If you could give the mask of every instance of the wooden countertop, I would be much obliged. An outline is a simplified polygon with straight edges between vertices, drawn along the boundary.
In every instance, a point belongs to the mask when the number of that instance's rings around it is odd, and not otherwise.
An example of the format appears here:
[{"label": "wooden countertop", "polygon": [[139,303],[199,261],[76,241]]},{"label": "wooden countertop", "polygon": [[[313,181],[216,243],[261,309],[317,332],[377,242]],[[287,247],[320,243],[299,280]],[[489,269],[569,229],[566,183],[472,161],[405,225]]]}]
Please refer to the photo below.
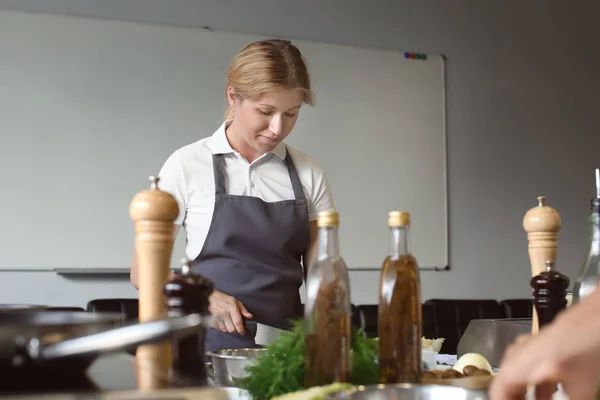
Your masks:
[{"label": "wooden countertop", "polygon": [[13,399],[26,400],[63,400],[71,398],[75,398],[79,400],[131,400],[141,399],[186,400],[202,399],[205,400],[233,400],[237,398],[232,390],[227,390],[211,387],[206,388],[163,389],[143,392],[134,390],[126,391],[115,391],[100,393],[89,393],[85,394],[77,393],[62,393],[49,396],[45,394],[30,396],[9,397]]}]

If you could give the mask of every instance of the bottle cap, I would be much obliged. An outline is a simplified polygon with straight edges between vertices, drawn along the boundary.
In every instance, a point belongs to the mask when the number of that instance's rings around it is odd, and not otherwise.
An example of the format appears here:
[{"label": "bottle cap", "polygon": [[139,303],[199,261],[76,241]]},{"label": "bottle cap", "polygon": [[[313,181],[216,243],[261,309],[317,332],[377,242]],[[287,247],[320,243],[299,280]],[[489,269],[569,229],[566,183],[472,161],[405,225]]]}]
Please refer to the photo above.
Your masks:
[{"label": "bottle cap", "polygon": [[318,225],[319,227],[323,227],[338,226],[339,224],[339,214],[334,210],[330,210],[326,211],[323,211],[318,214]]},{"label": "bottle cap", "polygon": [[403,211],[391,211],[388,215],[388,227],[402,227],[410,225],[410,213]]}]

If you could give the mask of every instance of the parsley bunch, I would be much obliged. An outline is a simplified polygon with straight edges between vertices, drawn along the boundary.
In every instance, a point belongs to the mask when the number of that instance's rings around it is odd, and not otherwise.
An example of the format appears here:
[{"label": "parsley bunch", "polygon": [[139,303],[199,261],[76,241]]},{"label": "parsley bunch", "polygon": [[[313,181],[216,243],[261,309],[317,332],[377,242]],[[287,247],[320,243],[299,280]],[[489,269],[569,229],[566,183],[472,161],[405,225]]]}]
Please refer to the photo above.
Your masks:
[{"label": "parsley bunch", "polygon": [[[258,358],[256,362],[247,367],[248,377],[241,381],[241,387],[249,391],[254,400],[266,400],[289,393],[304,389],[304,368],[305,332],[303,320],[295,320],[292,329],[283,333],[274,341],[266,346],[265,354]],[[352,341],[350,383],[357,385],[377,384],[379,371],[377,362],[378,352],[378,342],[374,339],[364,337],[361,329],[353,330]]]}]

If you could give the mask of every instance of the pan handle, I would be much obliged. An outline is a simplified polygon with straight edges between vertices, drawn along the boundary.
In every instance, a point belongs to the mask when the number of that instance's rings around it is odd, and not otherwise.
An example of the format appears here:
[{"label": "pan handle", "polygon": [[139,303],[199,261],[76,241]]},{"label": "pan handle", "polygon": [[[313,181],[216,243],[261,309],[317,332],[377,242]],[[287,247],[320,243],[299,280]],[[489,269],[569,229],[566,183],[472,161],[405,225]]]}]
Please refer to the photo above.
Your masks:
[{"label": "pan handle", "polygon": [[26,353],[32,361],[43,361],[76,356],[85,356],[92,357],[109,353],[122,351],[129,347],[139,345],[159,342],[175,336],[183,336],[196,333],[202,329],[211,326],[211,315],[190,314],[185,316],[175,317],[140,323],[61,341],[51,344],[44,345],[36,338],[31,339],[27,344]]}]

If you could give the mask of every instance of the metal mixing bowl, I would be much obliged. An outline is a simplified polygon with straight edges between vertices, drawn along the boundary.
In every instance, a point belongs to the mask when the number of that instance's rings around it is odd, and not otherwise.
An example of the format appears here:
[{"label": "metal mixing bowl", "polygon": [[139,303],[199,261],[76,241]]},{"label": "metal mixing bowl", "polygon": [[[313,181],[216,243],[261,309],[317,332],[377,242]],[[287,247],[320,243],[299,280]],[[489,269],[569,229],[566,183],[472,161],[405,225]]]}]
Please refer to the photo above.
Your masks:
[{"label": "metal mixing bowl", "polygon": [[245,370],[246,367],[254,363],[267,350],[260,348],[249,348],[245,349],[226,349],[205,353],[212,358],[212,367],[209,374],[218,386],[227,387],[239,387],[240,380],[247,377],[248,373]]},{"label": "metal mixing bowl", "polygon": [[489,396],[485,392],[454,386],[427,384],[388,384],[384,385],[379,385],[361,386],[351,389],[332,393],[326,396],[329,400],[487,400]]}]

